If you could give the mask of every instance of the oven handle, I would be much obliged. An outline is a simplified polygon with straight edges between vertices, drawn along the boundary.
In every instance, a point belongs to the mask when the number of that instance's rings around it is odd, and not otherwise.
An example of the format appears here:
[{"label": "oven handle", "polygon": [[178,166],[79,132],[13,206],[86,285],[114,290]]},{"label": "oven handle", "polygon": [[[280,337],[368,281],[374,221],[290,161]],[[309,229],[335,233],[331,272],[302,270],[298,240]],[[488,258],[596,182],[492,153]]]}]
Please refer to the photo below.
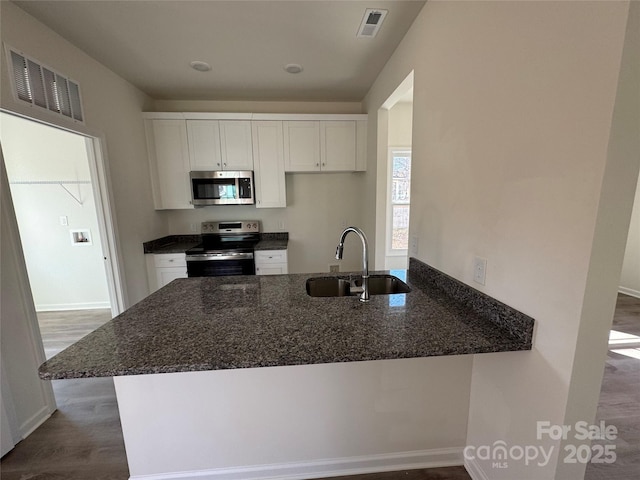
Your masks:
[{"label": "oven handle", "polygon": [[204,254],[186,255],[186,262],[209,261],[237,260],[250,259],[254,259],[254,253],[228,253],[226,254]]}]

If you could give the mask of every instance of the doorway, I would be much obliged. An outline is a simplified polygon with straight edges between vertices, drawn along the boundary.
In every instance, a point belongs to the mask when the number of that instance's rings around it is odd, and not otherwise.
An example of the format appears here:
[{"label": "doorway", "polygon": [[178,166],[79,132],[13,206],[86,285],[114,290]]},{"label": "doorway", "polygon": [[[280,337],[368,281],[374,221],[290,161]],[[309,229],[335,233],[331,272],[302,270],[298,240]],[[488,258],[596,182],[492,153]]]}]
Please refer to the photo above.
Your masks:
[{"label": "doorway", "polygon": [[113,250],[113,233],[105,219],[104,194],[96,177],[98,156],[94,150],[98,142],[94,139],[18,116],[0,112],[1,127],[0,134],[10,191],[12,198],[33,299],[47,359],[121,312],[121,285],[113,271],[111,257],[107,252]]},{"label": "doorway", "polygon": [[378,112],[378,162],[377,201],[376,254],[376,264],[383,263],[385,270],[407,269],[410,243],[409,234],[410,193],[411,189],[412,136],[413,104],[413,72],[411,72],[387,99]]}]

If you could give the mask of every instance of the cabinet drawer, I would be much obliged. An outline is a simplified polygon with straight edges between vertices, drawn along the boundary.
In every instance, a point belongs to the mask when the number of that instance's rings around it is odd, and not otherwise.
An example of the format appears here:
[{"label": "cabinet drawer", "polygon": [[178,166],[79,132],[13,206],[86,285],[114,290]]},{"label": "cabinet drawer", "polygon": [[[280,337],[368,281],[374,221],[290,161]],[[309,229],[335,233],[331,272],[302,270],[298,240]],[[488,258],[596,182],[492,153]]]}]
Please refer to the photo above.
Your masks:
[{"label": "cabinet drawer", "polygon": [[181,253],[182,254],[154,254],[154,263],[156,267],[186,267],[186,258],[185,254]]},{"label": "cabinet drawer", "polygon": [[288,273],[288,268],[286,264],[261,264],[256,266],[256,275],[279,275]]},{"label": "cabinet drawer", "polygon": [[255,258],[256,264],[286,263],[287,263],[287,250],[267,250],[263,251],[255,251]]}]

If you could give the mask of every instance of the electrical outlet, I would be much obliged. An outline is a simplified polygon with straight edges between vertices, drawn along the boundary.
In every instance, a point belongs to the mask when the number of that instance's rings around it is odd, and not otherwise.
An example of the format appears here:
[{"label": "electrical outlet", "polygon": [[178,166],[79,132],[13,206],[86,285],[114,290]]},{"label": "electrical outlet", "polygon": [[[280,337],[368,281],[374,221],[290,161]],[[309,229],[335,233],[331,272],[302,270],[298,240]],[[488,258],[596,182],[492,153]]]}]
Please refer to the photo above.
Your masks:
[{"label": "electrical outlet", "polygon": [[283,221],[278,221],[278,230],[283,231],[285,230],[285,222]]},{"label": "electrical outlet", "polygon": [[330,264],[329,267],[329,272],[332,273],[339,272],[339,265],[337,264]]},{"label": "electrical outlet", "polygon": [[60,225],[64,226],[68,226],[68,217],[66,216],[60,216],[59,219]]},{"label": "electrical outlet", "polygon": [[485,285],[486,277],[487,260],[483,258],[479,257],[475,257],[473,264],[473,280],[477,283],[482,284],[480,285]]},{"label": "electrical outlet", "polygon": [[190,225],[190,231],[193,232],[197,232],[197,229],[196,224],[192,223]]}]

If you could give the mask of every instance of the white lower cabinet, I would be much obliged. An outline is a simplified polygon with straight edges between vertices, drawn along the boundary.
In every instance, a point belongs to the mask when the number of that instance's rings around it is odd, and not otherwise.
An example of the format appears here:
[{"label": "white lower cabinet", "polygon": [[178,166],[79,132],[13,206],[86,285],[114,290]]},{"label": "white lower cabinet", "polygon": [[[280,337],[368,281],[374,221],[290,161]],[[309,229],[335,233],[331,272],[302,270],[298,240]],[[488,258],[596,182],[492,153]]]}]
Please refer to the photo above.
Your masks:
[{"label": "white lower cabinet", "polygon": [[288,274],[288,263],[287,250],[259,250],[255,252],[256,274],[259,275],[271,275]]},{"label": "white lower cabinet", "polygon": [[184,253],[179,253],[175,254],[158,254],[148,255],[147,262],[147,271],[151,293],[161,288],[177,278],[187,278],[187,270],[186,257]]}]

